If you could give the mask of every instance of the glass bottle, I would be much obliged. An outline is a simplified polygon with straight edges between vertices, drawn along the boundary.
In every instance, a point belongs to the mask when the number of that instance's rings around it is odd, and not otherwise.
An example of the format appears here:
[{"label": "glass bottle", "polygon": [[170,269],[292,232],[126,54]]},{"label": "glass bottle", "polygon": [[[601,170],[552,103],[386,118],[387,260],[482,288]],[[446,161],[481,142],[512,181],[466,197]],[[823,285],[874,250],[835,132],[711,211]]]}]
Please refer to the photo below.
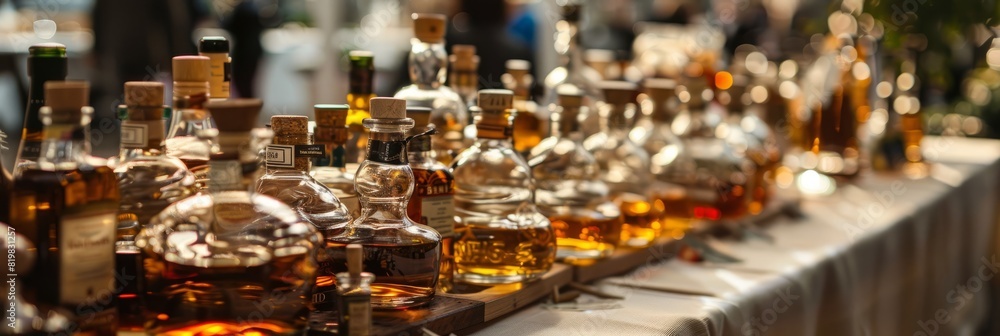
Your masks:
[{"label": "glass bottle", "polygon": [[349,105],[317,104],[314,108],[316,123],[314,134],[315,141],[325,146],[325,156],[316,158],[311,173],[316,180],[328,187],[347,208],[349,213],[353,216],[357,216],[360,210],[357,193],[354,187],[354,171],[346,169],[348,160],[347,152],[349,133],[347,122],[349,111]]},{"label": "glass bottle", "polygon": [[465,105],[458,93],[443,84],[447,75],[447,59],[444,46],[445,18],[442,14],[413,14],[415,38],[411,40],[412,46],[409,56],[409,73],[413,84],[403,88],[395,94],[395,98],[405,99],[408,106],[428,107],[432,109],[431,121],[437,128],[438,134],[432,136],[432,147],[438,160],[445,164],[450,164],[454,156],[465,147],[464,131],[469,122]]},{"label": "glass bottle", "polygon": [[536,203],[541,213],[549,219],[557,242],[557,257],[567,263],[584,265],[611,255],[620,241],[623,219],[620,210],[609,198],[609,188],[600,178],[599,163],[583,146],[584,137],[579,125],[590,111],[585,105],[583,93],[573,86],[564,86],[559,95],[559,104],[551,114],[552,122],[551,135],[534,148],[528,161],[537,184]]},{"label": "glass bottle", "polygon": [[305,332],[312,291],[315,284],[316,254],[321,247],[322,235],[294,210],[276,199],[249,191],[249,185],[256,180],[262,150],[273,134],[265,129],[253,129],[262,105],[258,99],[234,99],[209,103],[207,107],[217,119],[219,128],[199,131],[199,137],[217,139],[218,149],[209,160],[209,184],[206,191],[172,204],[152,220],[151,224],[141,231],[136,243],[143,251],[146,283],[146,332],[150,334],[205,335],[262,334],[271,335],[300,335]]},{"label": "glass bottle", "polygon": [[224,36],[204,36],[199,41],[198,51],[200,56],[208,57],[210,60],[209,96],[214,100],[224,100],[230,98],[231,78],[231,62],[229,41]]},{"label": "glass bottle", "polygon": [[764,86],[751,83],[749,79],[742,75],[733,75],[732,85],[720,93],[725,99],[728,117],[726,123],[726,129],[725,133],[733,146],[754,163],[748,183],[749,190],[747,210],[749,214],[756,214],[760,213],[772,197],[773,192],[774,172],[782,162],[782,154],[778,146],[777,137],[760,116],[765,108],[763,104],[767,101],[768,91]]},{"label": "glass bottle", "polygon": [[410,219],[418,223],[429,226],[437,231],[442,237],[442,259],[439,278],[437,286],[440,291],[449,292],[453,286],[454,260],[453,245],[455,234],[455,227],[453,199],[454,193],[454,177],[448,167],[436,160],[431,150],[431,142],[430,135],[435,131],[435,125],[429,123],[431,109],[422,107],[407,107],[406,115],[414,120],[416,126],[410,130],[410,138],[407,149],[409,163],[414,175],[414,192],[407,205],[407,214]]},{"label": "glass bottle", "polygon": [[624,221],[621,232],[620,246],[645,247],[653,243],[661,232],[660,209],[656,209],[649,195],[649,191],[657,189],[650,184],[653,180],[651,175],[650,160],[645,150],[629,139],[630,132],[633,128],[638,112],[635,102],[638,92],[636,84],[620,81],[608,81],[600,83],[605,101],[600,105],[601,131],[589,137],[583,142],[584,148],[592,154],[598,164],[599,177],[610,188],[610,197],[620,208]]},{"label": "glass bottle", "polygon": [[209,97],[210,58],[202,56],[177,56],[172,59],[173,83],[173,104],[171,124],[167,135],[166,144],[167,155],[180,159],[196,177],[200,188],[204,188],[207,184],[207,163],[212,148],[201,140],[196,134],[198,130],[213,128],[209,113],[205,107]]},{"label": "glass bottle", "polygon": [[472,45],[467,45],[457,44],[452,46],[452,55],[449,56],[449,62],[451,66],[451,71],[449,72],[448,85],[461,97],[466,107],[472,106],[476,106],[476,102],[479,80],[478,70],[479,64],[479,56],[476,55],[476,48]]},{"label": "glass bottle", "polygon": [[113,295],[111,285],[117,288],[135,279],[124,276],[116,278],[114,243],[119,201],[118,183],[112,170],[104,165],[94,165],[84,144],[87,140],[81,129],[88,126],[94,109],[88,106],[89,86],[86,82],[49,81],[45,85],[46,106],[39,110],[45,126],[41,154],[36,162],[26,166],[15,179],[11,205],[11,227],[26,237],[38,248],[34,268],[28,275],[20,277],[19,289],[25,300],[33,304],[41,311],[57,310],[67,318],[76,329],[66,332],[89,333],[97,335],[115,335],[117,328],[117,310],[111,300],[102,300]]},{"label": "glass bottle", "polygon": [[346,123],[350,131],[350,136],[347,143],[346,150],[347,163],[358,164],[364,161],[365,149],[368,139],[368,131],[362,126],[363,120],[370,117],[370,110],[369,101],[376,96],[373,89],[374,77],[374,55],[371,51],[359,50],[353,50],[348,53],[349,65],[349,88],[346,99],[350,108]]},{"label": "glass bottle", "polygon": [[[121,197],[115,246],[116,258],[115,269],[141,279],[141,262],[140,251],[135,245],[135,237],[143,226],[149,224],[152,218],[168,206],[197,192],[194,176],[180,160],[165,155],[163,143],[164,135],[164,122],[162,118],[164,85],[158,82],[126,82],[124,86],[126,115],[121,125],[121,148],[114,171],[117,177]],[[124,287],[117,295],[121,330],[140,331],[144,322],[140,298],[143,292],[138,280]]]},{"label": "glass bottle", "polygon": [[[561,5],[562,19],[556,23],[555,49],[560,58],[560,65],[548,73],[543,82],[546,94],[542,102],[545,107],[558,102],[558,88],[562,85],[571,85],[582,91],[584,95],[584,103],[589,109],[594,110],[597,102],[603,100],[598,84],[602,79],[602,75],[586,64],[583,59],[583,52],[580,42],[580,35],[579,24],[582,20],[583,10],[582,5],[569,0]],[[599,131],[599,118],[595,112],[584,120],[581,125],[584,135],[590,135]],[[543,129],[548,129],[549,117],[544,109],[538,112],[546,114],[538,116],[543,121]]]},{"label": "glass bottle", "polygon": [[523,60],[509,60],[505,63],[506,73],[500,77],[505,87],[513,92],[514,96],[513,107],[517,112],[513,124],[513,138],[515,149],[520,153],[527,155],[541,140],[547,132],[537,114],[538,109],[537,105],[531,98],[531,90],[534,78],[530,73],[530,62]]},{"label": "glass bottle", "polygon": [[911,178],[921,178],[927,176],[929,168],[923,161],[921,142],[924,136],[923,123],[923,113],[918,95],[920,84],[913,55],[917,50],[909,49],[898,66],[898,75],[895,80],[895,88],[892,92],[892,109],[898,116],[898,128],[902,141],[905,162],[901,168],[904,174]]},{"label": "glass bottle", "polygon": [[364,246],[364,268],[377,277],[372,286],[372,306],[376,309],[404,309],[428,304],[433,298],[439,273],[441,254],[441,235],[431,228],[414,222],[408,218],[406,211],[408,201],[413,192],[414,177],[405,154],[406,143],[405,134],[413,125],[413,120],[405,116],[406,103],[403,99],[385,98],[373,98],[370,102],[372,117],[363,121],[371,135],[368,147],[367,160],[362,163],[355,177],[355,185],[358,191],[362,214],[351,222],[343,233],[326,238],[327,249],[332,252],[332,258],[319,267],[332,270],[334,274],[347,270],[344,248],[349,244],[356,243]]},{"label": "glass bottle", "polygon": [[365,336],[370,335],[372,326],[371,285],[374,280],[374,274],[363,271],[363,246],[358,244],[349,244],[346,249],[348,271],[336,274],[338,301],[338,335]]},{"label": "glass bottle", "polygon": [[39,115],[39,110],[46,104],[44,83],[48,81],[64,81],[68,72],[66,49],[64,45],[56,43],[42,43],[30,46],[27,64],[27,72],[30,79],[29,93],[20,143],[15,163],[12,169],[14,175],[18,175],[23,166],[29,165],[38,159],[41,152],[41,146],[44,139],[42,121]]},{"label": "glass bottle", "polygon": [[497,284],[529,281],[539,277],[550,269],[555,259],[556,244],[550,221],[539,212],[534,203],[534,184],[530,168],[524,160],[513,148],[510,137],[515,112],[512,108],[513,92],[506,90],[480,90],[478,102],[481,111],[476,118],[477,138],[473,146],[461,153],[452,165],[456,183],[455,202],[458,238],[455,244],[456,277],[458,281],[479,284]]}]

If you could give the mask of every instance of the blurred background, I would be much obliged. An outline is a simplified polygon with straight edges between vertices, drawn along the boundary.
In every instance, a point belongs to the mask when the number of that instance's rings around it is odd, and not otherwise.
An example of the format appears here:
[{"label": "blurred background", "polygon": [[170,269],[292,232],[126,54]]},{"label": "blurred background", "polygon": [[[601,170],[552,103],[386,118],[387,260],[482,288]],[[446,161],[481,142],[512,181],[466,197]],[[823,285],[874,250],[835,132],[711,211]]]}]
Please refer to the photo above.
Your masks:
[{"label": "blurred background", "polygon": [[[156,80],[170,84],[171,56],[197,53],[196,42],[204,35],[223,35],[232,43],[233,96],[262,98],[266,104],[263,120],[274,114],[310,114],[314,103],[344,103],[347,86],[346,52],[361,49],[375,52],[376,94],[387,97],[408,83],[406,60],[412,34],[411,12],[430,12],[448,15],[447,49],[454,44],[475,44],[480,58],[480,88],[500,88],[506,59],[529,59],[535,78],[542,78],[559,63],[553,45],[554,26],[561,16],[555,0],[191,0],[160,1],[108,0],[0,0],[0,129],[8,134],[6,148],[16,148],[21,129],[28,80],[25,69],[28,46],[50,40],[67,45],[70,62],[69,78],[90,80],[97,119],[92,123],[94,155],[106,157],[116,154],[118,143],[114,108],[121,102],[122,82],[133,80]],[[859,23],[880,26],[886,50],[916,50],[917,71],[922,81],[919,93],[926,133],[997,138],[1000,121],[1000,49],[993,50],[994,26],[1000,9],[995,1],[944,2],[909,0],[868,2],[855,5],[866,13]],[[658,71],[641,65],[669,62],[668,40],[642,40],[643,28],[660,23],[712,25],[725,34],[725,49],[729,58],[740,44],[753,44],[774,63],[803,56],[805,47],[830,30],[833,11],[845,5],[838,1],[812,0],[586,0],[582,26],[582,41],[588,62],[606,77],[637,81]],[[10,166],[16,150],[6,150],[3,159]]]}]

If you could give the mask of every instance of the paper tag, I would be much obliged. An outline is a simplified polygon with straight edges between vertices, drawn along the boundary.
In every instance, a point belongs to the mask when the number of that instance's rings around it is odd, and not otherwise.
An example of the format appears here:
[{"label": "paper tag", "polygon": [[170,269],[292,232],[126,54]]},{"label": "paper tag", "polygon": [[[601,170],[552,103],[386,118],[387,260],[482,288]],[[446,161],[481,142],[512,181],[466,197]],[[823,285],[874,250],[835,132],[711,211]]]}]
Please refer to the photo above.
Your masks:
[{"label": "paper tag", "polygon": [[291,145],[275,145],[274,144],[266,146],[266,163],[269,168],[294,168],[294,154],[295,146]]},{"label": "paper tag", "polygon": [[319,144],[312,145],[294,145],[294,157],[321,157],[325,155],[325,145]]},{"label": "paper tag", "polygon": [[128,122],[123,120],[121,127],[121,135],[120,144],[122,148],[146,148],[148,141],[148,125]]},{"label": "paper tag", "polygon": [[97,298],[109,291],[114,279],[114,268],[108,266],[114,264],[114,246],[117,221],[115,212],[66,216],[61,219],[59,231],[60,237],[59,241],[60,265],[59,288],[61,304],[80,304]]},{"label": "paper tag", "polygon": [[451,194],[444,196],[440,196],[422,197],[420,201],[421,203],[421,215],[426,218],[428,225],[440,233],[444,237],[449,237],[454,235],[454,208]]}]

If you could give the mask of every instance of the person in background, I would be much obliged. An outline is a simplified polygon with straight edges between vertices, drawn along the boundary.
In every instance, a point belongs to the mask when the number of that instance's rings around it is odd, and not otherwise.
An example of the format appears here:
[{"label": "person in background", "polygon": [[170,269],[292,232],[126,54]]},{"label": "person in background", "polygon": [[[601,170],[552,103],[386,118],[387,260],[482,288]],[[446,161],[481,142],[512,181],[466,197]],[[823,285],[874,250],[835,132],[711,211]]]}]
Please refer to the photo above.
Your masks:
[{"label": "person in background", "polygon": [[475,45],[480,61],[478,72],[480,79],[480,89],[504,88],[500,78],[505,72],[505,62],[510,59],[522,59],[530,61],[534,64],[534,54],[530,45],[525,41],[512,33],[508,26],[509,19],[516,8],[506,0],[460,0],[458,13],[449,20],[446,38],[447,48],[450,52],[453,45],[458,44]]}]

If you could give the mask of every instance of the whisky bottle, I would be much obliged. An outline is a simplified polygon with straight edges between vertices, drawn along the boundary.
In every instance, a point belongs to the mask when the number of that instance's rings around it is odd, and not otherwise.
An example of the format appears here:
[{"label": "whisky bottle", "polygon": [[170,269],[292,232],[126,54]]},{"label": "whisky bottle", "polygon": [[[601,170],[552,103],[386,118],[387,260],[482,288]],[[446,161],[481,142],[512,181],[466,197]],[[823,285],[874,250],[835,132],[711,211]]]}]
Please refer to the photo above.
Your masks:
[{"label": "whisky bottle", "polygon": [[349,90],[346,98],[350,109],[347,118],[347,124],[350,131],[346,156],[349,161],[346,163],[358,164],[364,161],[365,149],[368,139],[368,132],[362,125],[364,119],[370,118],[370,108],[369,103],[370,99],[375,97],[373,88],[374,72],[374,55],[371,51],[355,50],[349,52],[348,57],[350,63],[349,78]]},{"label": "whisky bottle", "polygon": [[[556,23],[555,49],[560,59],[560,65],[549,72],[543,82],[546,93],[542,101],[543,107],[558,103],[558,87],[565,85],[572,86],[583,92],[584,104],[590,109],[596,111],[596,102],[603,100],[598,84],[602,79],[602,75],[586,64],[583,59],[583,52],[580,42],[580,32],[579,25],[583,15],[583,9],[582,5],[573,1],[567,1],[561,5],[562,19]],[[599,131],[599,117],[596,113],[592,113],[581,124],[583,134],[588,136]],[[546,124],[551,118],[547,115],[548,111],[544,110],[540,111],[546,115],[539,115],[544,123],[543,127],[550,127]]]},{"label": "whisky bottle", "polygon": [[767,100],[767,90],[764,86],[751,84],[746,76],[735,74],[730,87],[720,90],[720,95],[727,110],[726,128],[719,134],[724,136],[734,148],[753,163],[750,177],[748,181],[747,210],[749,214],[759,214],[767,204],[773,193],[772,185],[774,180],[773,174],[776,168],[781,164],[782,156],[777,144],[776,137],[767,124],[758,116],[764,108],[761,104]]},{"label": "whisky bottle", "polygon": [[199,137],[217,139],[219,151],[212,154],[209,161],[209,184],[206,191],[172,204],[158,215],[140,233],[135,244],[143,250],[146,285],[146,333],[161,335],[232,335],[241,334],[300,335],[305,332],[312,291],[315,285],[316,254],[322,245],[322,237],[311,224],[279,200],[249,191],[260,165],[260,153],[271,138],[270,130],[253,128],[263,104],[257,99],[234,99],[210,102],[206,107],[218,119],[217,129],[199,130]]},{"label": "whisky bottle", "polygon": [[196,177],[200,187],[205,188],[207,176],[207,163],[212,147],[199,139],[196,133],[200,130],[213,128],[211,118],[205,106],[209,99],[210,58],[202,56],[177,56],[172,59],[173,83],[173,104],[171,124],[167,135],[166,144],[167,155],[180,159]]},{"label": "whisky bottle", "polygon": [[413,84],[403,88],[395,94],[395,98],[405,99],[408,106],[428,107],[432,109],[431,121],[436,127],[438,134],[432,136],[432,148],[437,159],[445,164],[450,164],[454,156],[466,147],[464,135],[465,128],[469,123],[465,105],[458,93],[443,84],[447,76],[447,58],[444,46],[445,24],[445,16],[437,14],[418,14],[413,14],[415,38],[411,40],[412,45],[409,57],[409,74]]},{"label": "whisky bottle", "polygon": [[141,262],[140,251],[135,245],[135,237],[143,226],[149,224],[151,219],[172,203],[190,196],[197,192],[194,176],[180,160],[165,155],[163,143],[164,135],[164,122],[162,118],[164,86],[158,82],[126,82],[124,86],[126,115],[121,124],[121,134],[120,151],[114,171],[117,178],[121,197],[117,226],[117,232],[115,244],[116,264],[114,269],[123,274],[135,276],[136,280],[123,287],[117,294],[121,330],[141,331],[144,320],[140,299],[143,292],[141,286]]},{"label": "whisky bottle", "polygon": [[633,128],[638,110],[635,103],[638,92],[636,85],[628,82],[614,81],[608,81],[600,83],[605,101],[598,105],[601,118],[601,131],[587,138],[583,143],[584,148],[592,154],[598,164],[599,178],[609,187],[611,200],[620,208],[624,221],[619,242],[621,246],[641,248],[651,245],[661,232],[661,209],[655,208],[649,192],[658,189],[655,185],[651,185],[652,179],[649,156],[644,149],[630,140],[629,135]]},{"label": "whisky bottle", "polygon": [[460,154],[452,165],[456,182],[455,211],[457,240],[455,246],[456,280],[478,284],[498,284],[530,281],[541,276],[551,268],[555,259],[556,243],[549,220],[539,212],[534,203],[534,184],[531,171],[524,159],[514,150],[510,137],[515,112],[512,108],[513,94],[510,90],[480,90],[478,100],[481,111],[476,118],[477,139],[474,145]]},{"label": "whisky bottle", "polygon": [[119,201],[119,188],[113,171],[105,165],[94,165],[84,144],[87,140],[80,128],[88,127],[93,111],[88,105],[89,85],[85,82],[48,81],[45,85],[46,106],[39,111],[45,125],[40,156],[36,162],[26,166],[15,179],[11,205],[11,227],[26,237],[36,246],[34,267],[24,276],[19,277],[19,288],[25,300],[35,305],[39,311],[56,311],[70,321],[68,329],[62,332],[102,335],[115,335],[117,328],[117,314],[112,291],[135,281],[134,275],[116,274],[114,245]]},{"label": "whisky bottle", "polygon": [[551,114],[551,135],[534,148],[528,161],[537,184],[536,203],[541,213],[549,219],[557,242],[557,257],[567,263],[585,265],[611,255],[620,241],[623,220],[621,210],[609,199],[609,188],[600,178],[599,165],[593,156],[583,146],[584,137],[580,125],[586,114],[591,113],[584,103],[584,94],[573,86],[563,86],[559,95],[559,104]]},{"label": "whisky bottle", "polygon": [[325,151],[324,156],[316,158],[311,174],[318,181],[328,187],[347,208],[352,217],[356,217],[360,210],[357,193],[354,187],[354,171],[347,169],[347,159],[349,132],[347,121],[349,110],[349,105],[318,104],[313,107],[316,120],[316,125],[314,129],[314,136],[316,143],[324,145]]},{"label": "whisky bottle", "polygon": [[400,99],[388,98],[374,98],[370,101],[372,117],[363,121],[371,135],[368,147],[367,160],[362,163],[354,179],[361,206],[361,215],[353,220],[342,234],[326,238],[327,250],[332,251],[332,258],[319,266],[333,274],[347,271],[345,248],[349,243],[364,245],[364,268],[376,277],[372,285],[372,306],[376,309],[403,309],[428,304],[433,298],[440,268],[441,252],[441,235],[430,227],[413,222],[406,214],[407,204],[414,188],[414,176],[407,162],[405,133],[413,127],[413,120],[406,117],[406,102]]},{"label": "whisky bottle", "polygon": [[429,123],[431,109],[422,107],[407,107],[406,116],[414,120],[415,127],[410,130],[410,138],[406,151],[409,163],[414,175],[414,191],[407,205],[407,214],[410,219],[418,223],[429,226],[438,232],[442,237],[442,259],[439,278],[437,286],[440,291],[449,292],[453,287],[454,260],[453,247],[455,232],[455,227],[453,199],[454,193],[454,178],[449,168],[435,159],[432,155],[430,133],[435,132],[434,125]]},{"label": "whisky bottle", "polygon": [[505,63],[506,73],[500,77],[505,87],[514,93],[513,107],[517,112],[513,124],[513,139],[515,148],[519,153],[526,154],[530,152],[531,148],[535,147],[548,132],[543,125],[548,123],[543,123],[537,114],[538,106],[531,98],[531,90],[534,78],[530,73],[530,62],[522,60],[509,60]]},{"label": "whisky bottle", "polygon": [[14,175],[18,175],[22,167],[30,164],[38,159],[41,149],[41,145],[44,139],[42,132],[43,126],[39,113],[40,109],[46,104],[44,83],[48,81],[64,81],[68,72],[66,49],[64,45],[53,43],[43,43],[30,46],[27,64],[27,72],[31,82],[24,120],[24,124],[20,140],[17,156],[12,169]]},{"label": "whisky bottle", "polygon": [[452,55],[448,56],[451,69],[449,73],[448,84],[462,99],[466,107],[472,106],[476,106],[476,101],[478,89],[479,81],[478,69],[480,60],[476,53],[476,48],[472,45],[465,45],[457,44],[452,47]]},{"label": "whisky bottle", "polygon": [[213,99],[224,100],[230,98],[231,78],[232,74],[229,42],[225,37],[219,36],[205,36],[200,39],[198,48],[200,56],[208,57],[210,61],[209,96]]}]

